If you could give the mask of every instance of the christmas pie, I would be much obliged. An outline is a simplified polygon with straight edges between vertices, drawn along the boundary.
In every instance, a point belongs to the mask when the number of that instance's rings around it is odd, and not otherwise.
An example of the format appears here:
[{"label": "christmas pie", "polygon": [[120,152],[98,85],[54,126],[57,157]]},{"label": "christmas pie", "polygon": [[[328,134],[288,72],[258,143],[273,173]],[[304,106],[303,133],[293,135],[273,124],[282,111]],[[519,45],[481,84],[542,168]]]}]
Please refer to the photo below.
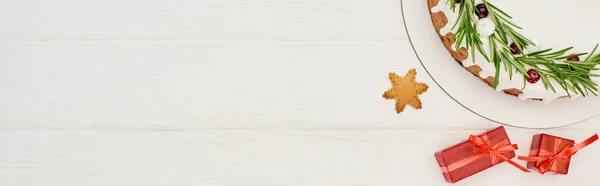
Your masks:
[{"label": "christmas pie", "polygon": [[443,44],[454,60],[474,75],[495,89],[524,100],[541,100],[548,102],[560,98],[575,98],[589,96],[593,97],[597,96],[600,82],[600,49],[592,47],[588,48],[578,48],[568,47],[573,44],[565,43],[565,48],[545,48],[530,39],[522,31],[528,27],[517,23],[518,17],[511,17],[510,7],[501,7],[490,0],[422,0],[427,1],[432,22],[435,30],[439,35]]}]

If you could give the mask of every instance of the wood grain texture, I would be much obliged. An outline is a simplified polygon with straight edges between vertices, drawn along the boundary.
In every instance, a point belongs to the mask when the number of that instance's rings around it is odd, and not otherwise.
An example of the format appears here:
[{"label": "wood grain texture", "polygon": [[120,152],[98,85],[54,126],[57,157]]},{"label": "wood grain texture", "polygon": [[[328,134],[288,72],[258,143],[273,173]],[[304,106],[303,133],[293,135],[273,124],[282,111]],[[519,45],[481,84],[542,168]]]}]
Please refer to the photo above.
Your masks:
[{"label": "wood grain texture", "polygon": [[[277,186],[281,185],[298,186],[319,186],[342,185],[354,186],[375,185],[387,186],[408,185],[422,186],[446,185],[433,155],[437,151],[462,140],[472,133],[479,133],[484,130],[426,131],[413,130],[395,131],[210,131],[0,131],[0,185],[45,185],[56,186],[105,185],[125,186],[200,185],[223,186],[252,185]],[[481,185],[490,186],[513,185],[547,185],[551,186],[576,185],[592,185],[600,180],[600,172],[593,171],[600,162],[596,157],[600,149],[595,143],[574,156],[568,176],[525,174],[505,163],[460,182],[459,185]],[[542,131],[525,130],[508,130],[511,140],[520,144],[521,149],[516,153],[526,155],[532,135]],[[543,131],[575,139],[587,138],[593,131],[549,131]]]},{"label": "wood grain texture", "polygon": [[4,28],[0,30],[0,41],[55,41],[74,40],[81,41],[116,40],[120,41],[171,40],[281,40],[289,41],[304,40],[314,41],[319,40],[337,41],[358,40],[401,40],[406,36],[399,33],[403,31],[399,0],[375,0],[371,1],[355,0],[261,0],[257,1],[235,0],[180,0],[158,1],[120,0],[30,0],[10,3],[1,7],[0,25]]},{"label": "wood grain texture", "polygon": [[[56,186],[162,186],[167,185],[238,186],[243,185],[284,186],[446,185],[433,158],[434,152],[495,125],[469,112],[450,99],[427,75],[412,51],[402,24],[399,0],[227,0],[181,0],[159,1],[119,0],[30,0],[10,2],[0,7],[0,106],[0,185],[21,186],[41,185]],[[592,185],[600,179],[599,171],[593,171],[600,148],[592,145],[573,159],[569,177],[525,175],[505,164],[464,181],[461,185],[496,186],[515,185]],[[421,96],[424,108],[419,111],[409,109],[400,115],[394,113],[394,103],[380,97],[390,86],[387,76],[389,72],[404,73],[412,68],[418,71],[417,81],[429,84],[431,89]],[[597,118],[582,124],[555,130],[524,130],[507,127],[511,139],[521,145],[520,154],[526,154],[531,135],[544,132],[580,140],[600,130]]]},{"label": "wood grain texture", "polygon": [[[175,42],[88,43],[69,42],[65,43],[0,43],[0,85],[3,89],[0,94],[0,128],[9,129],[374,129],[427,128],[438,129],[457,128],[461,129],[486,127],[489,123],[466,110],[445,95],[433,82],[421,67],[407,43],[393,42]],[[426,83],[432,86],[429,91],[422,95],[423,109],[416,111],[411,108],[399,115],[394,112],[394,101],[386,100],[380,96],[392,86],[387,76],[389,72],[405,73],[412,68],[416,68],[418,73],[417,81]]]}]

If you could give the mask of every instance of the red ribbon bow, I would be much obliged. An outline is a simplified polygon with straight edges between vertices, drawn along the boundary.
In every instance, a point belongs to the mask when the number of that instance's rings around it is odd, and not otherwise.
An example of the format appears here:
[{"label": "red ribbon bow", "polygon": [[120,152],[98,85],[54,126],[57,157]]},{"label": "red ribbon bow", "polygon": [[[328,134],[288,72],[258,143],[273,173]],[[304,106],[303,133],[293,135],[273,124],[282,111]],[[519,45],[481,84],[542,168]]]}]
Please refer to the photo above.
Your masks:
[{"label": "red ribbon bow", "polygon": [[549,170],[556,170],[557,166],[558,166],[557,161],[569,162],[572,156],[577,153],[577,151],[585,147],[598,140],[598,134],[596,134],[591,137],[576,145],[563,148],[562,150],[558,151],[558,146],[562,143],[563,139],[557,138],[555,140],[553,151],[551,152],[544,149],[540,149],[539,156],[535,157],[519,156],[518,159],[526,161],[539,162],[546,161],[537,167],[539,173],[544,174]]},{"label": "red ribbon bow", "polygon": [[529,170],[521,166],[503,155],[502,153],[512,152],[518,149],[518,146],[515,144],[510,144],[509,140],[506,139],[494,145],[491,144],[487,135],[482,135],[481,137],[470,135],[469,141],[477,146],[473,148],[473,152],[477,154],[470,157],[451,164],[445,167],[441,167],[443,172],[450,172],[459,168],[467,165],[475,161],[480,158],[485,156],[489,157],[493,165],[499,164],[501,159],[507,162],[525,172],[530,172]]},{"label": "red ribbon bow", "polygon": [[471,135],[468,140],[473,143],[479,147],[474,147],[473,151],[478,153],[482,153],[482,155],[488,155],[494,165],[500,162],[499,158],[503,160],[525,172],[530,172],[529,170],[513,161],[502,155],[502,153],[512,152],[518,149],[518,147],[516,144],[512,144],[506,139],[495,145],[491,146],[487,135],[483,135],[479,137]]}]

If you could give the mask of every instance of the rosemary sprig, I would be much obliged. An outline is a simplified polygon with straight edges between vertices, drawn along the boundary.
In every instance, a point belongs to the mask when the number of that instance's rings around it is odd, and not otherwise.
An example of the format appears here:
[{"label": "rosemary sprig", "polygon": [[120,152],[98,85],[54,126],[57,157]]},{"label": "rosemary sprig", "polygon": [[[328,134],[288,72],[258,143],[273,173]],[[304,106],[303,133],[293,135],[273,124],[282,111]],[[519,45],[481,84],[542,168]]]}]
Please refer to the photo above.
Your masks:
[{"label": "rosemary sprig", "polygon": [[[596,74],[589,74],[593,70],[599,70],[594,67],[600,63],[600,54],[595,53],[598,46],[588,55],[584,61],[571,61],[565,60],[572,57],[586,55],[588,53],[566,54],[574,48],[570,47],[555,52],[550,49],[541,50],[518,56],[513,55],[510,45],[514,42],[519,53],[524,53],[523,49],[529,46],[535,46],[535,43],[518,32],[522,28],[516,24],[510,21],[512,17],[501,9],[485,0],[483,2],[487,8],[488,12],[488,17],[496,24],[495,32],[487,38],[489,50],[489,56],[483,49],[484,45],[481,37],[477,31],[476,25],[478,18],[475,14],[475,0],[462,0],[459,7],[455,5],[454,0],[448,0],[451,10],[455,12],[458,8],[458,19],[452,29],[456,29],[454,37],[456,40],[456,49],[458,50],[464,42],[466,48],[474,54],[476,49],[489,62],[493,64],[497,70],[495,75],[494,88],[497,88],[501,67],[508,73],[511,80],[515,71],[529,79],[527,69],[533,69],[537,71],[545,88],[554,92],[557,92],[551,80],[555,82],[571,96],[572,93],[585,96],[591,93],[597,96],[598,85],[590,79],[590,76],[600,76]],[[473,64],[476,59],[473,57]]]},{"label": "rosemary sprig", "polygon": [[[483,55],[485,59],[489,61],[489,58],[484,51],[483,46],[483,42],[477,33],[475,25],[477,18],[474,14],[466,12],[474,12],[475,8],[474,1],[468,0],[460,4],[459,13],[459,17],[452,29],[458,26],[458,28],[454,36],[456,40],[456,50],[458,50],[464,41],[467,50],[471,50],[471,53],[475,53],[476,49]],[[456,7],[453,0],[449,0],[451,3],[451,9],[455,9]],[[472,57],[472,62],[475,63],[475,56]]]},{"label": "rosemary sprig", "polygon": [[571,47],[558,51],[552,53],[550,49],[534,52],[513,58],[518,62],[528,66],[536,70],[541,77],[543,83],[546,88],[555,91],[554,84],[550,83],[550,79],[555,81],[566,91],[569,96],[573,93],[579,95],[585,96],[591,93],[597,96],[598,85],[589,78],[590,75],[599,76],[594,74],[590,74],[590,70],[598,70],[594,67],[600,63],[600,54],[594,54],[598,46],[598,44],[584,61],[568,61],[567,58],[578,56],[587,55],[587,53],[569,54],[570,55],[565,54],[574,47]]}]

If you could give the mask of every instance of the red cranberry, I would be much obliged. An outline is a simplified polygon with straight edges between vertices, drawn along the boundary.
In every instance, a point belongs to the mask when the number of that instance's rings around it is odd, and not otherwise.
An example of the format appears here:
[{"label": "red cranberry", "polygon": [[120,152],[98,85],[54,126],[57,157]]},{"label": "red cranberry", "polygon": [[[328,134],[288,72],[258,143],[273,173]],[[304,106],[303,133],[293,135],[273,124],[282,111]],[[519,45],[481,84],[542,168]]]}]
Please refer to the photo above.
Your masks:
[{"label": "red cranberry", "polygon": [[513,43],[510,45],[511,51],[511,52],[513,55],[517,55],[521,54],[521,50],[519,49],[515,43]]},{"label": "red cranberry", "polygon": [[577,56],[572,56],[574,57],[567,58],[567,61],[580,61],[580,58]]},{"label": "red cranberry", "polygon": [[489,14],[488,10],[485,4],[480,4],[476,5],[476,10],[475,12],[479,19],[482,19],[488,16]]},{"label": "red cranberry", "polygon": [[455,4],[461,3],[461,0],[455,0]]},{"label": "red cranberry", "polygon": [[528,82],[533,84],[539,81],[541,77],[540,77],[539,73],[535,70],[533,69],[531,69],[527,71],[528,76],[529,74],[529,78],[527,78],[527,80]]}]

